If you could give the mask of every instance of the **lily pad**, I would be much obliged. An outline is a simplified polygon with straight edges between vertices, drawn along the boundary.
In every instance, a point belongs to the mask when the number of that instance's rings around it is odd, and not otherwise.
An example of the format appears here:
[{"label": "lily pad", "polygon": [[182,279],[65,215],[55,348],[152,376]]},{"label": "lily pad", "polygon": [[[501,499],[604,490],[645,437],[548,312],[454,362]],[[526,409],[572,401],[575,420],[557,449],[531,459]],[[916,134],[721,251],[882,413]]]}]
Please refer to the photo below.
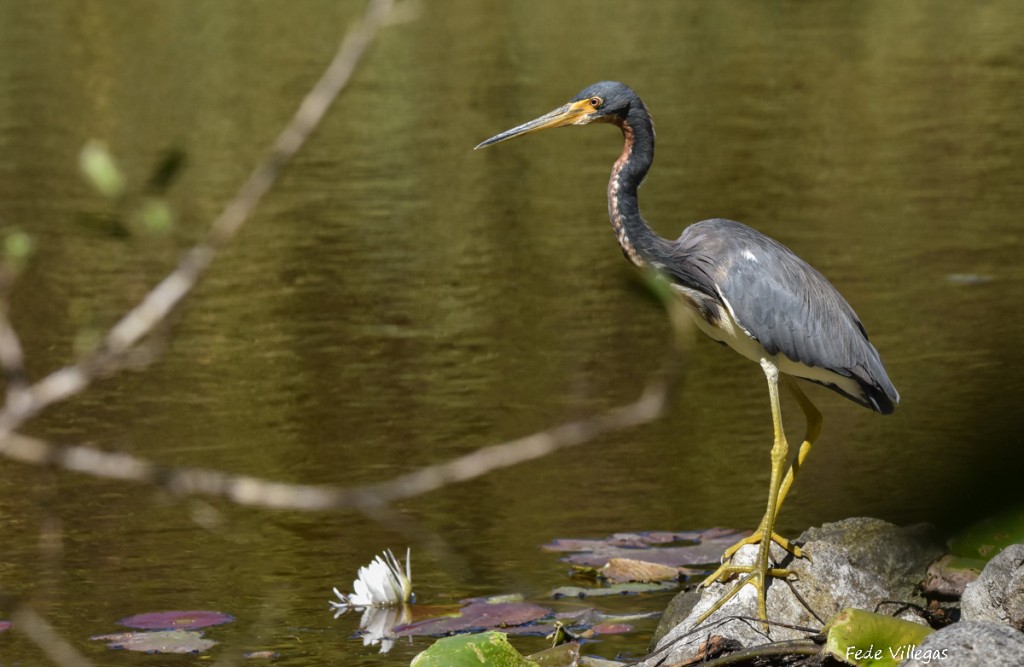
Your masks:
[{"label": "lily pad", "polygon": [[618,558],[636,559],[674,567],[699,564],[717,563],[725,549],[749,533],[719,528],[712,528],[702,531],[618,533],[602,539],[559,539],[542,546],[545,550],[574,553],[563,560],[578,565],[604,567],[611,559]]},{"label": "lily pad", "polygon": [[221,612],[197,610],[191,611],[168,611],[143,613],[124,618],[118,621],[119,624],[130,628],[148,630],[192,630],[205,627],[229,623],[235,620],[232,616]]},{"label": "lily pad", "polygon": [[458,610],[457,614],[428,619],[394,627],[393,632],[398,636],[445,635],[476,630],[518,626],[533,622],[552,613],[550,609],[529,602],[502,602],[494,603],[483,601],[475,601]]},{"label": "lily pad", "polygon": [[509,643],[505,634],[500,632],[487,632],[447,637],[439,640],[412,660],[410,667],[480,667],[484,665],[488,667],[538,667],[537,663],[526,659]]},{"label": "lily pad", "polygon": [[129,632],[95,636],[90,639],[96,640],[107,641],[109,648],[149,653],[200,653],[207,650],[218,643],[213,640],[204,638],[200,632],[188,630],[162,630],[164,631]]},{"label": "lily pad", "polygon": [[988,561],[1009,544],[1024,542],[1024,507],[1017,507],[985,519],[969,527],[951,539],[950,543],[951,551],[954,555]]},{"label": "lily pad", "polygon": [[600,623],[591,627],[591,632],[595,635],[627,634],[633,631],[633,626],[626,623]]},{"label": "lily pad", "polygon": [[564,586],[554,589],[550,594],[555,598],[576,597],[580,598],[614,596],[675,590],[678,586],[676,582],[645,583],[641,582],[629,582],[605,587],[594,587]]},{"label": "lily pad", "polygon": [[849,608],[839,613],[827,626],[827,639],[823,652],[846,664],[862,667],[894,667],[910,656],[912,652],[931,631],[930,627],[880,614]]}]

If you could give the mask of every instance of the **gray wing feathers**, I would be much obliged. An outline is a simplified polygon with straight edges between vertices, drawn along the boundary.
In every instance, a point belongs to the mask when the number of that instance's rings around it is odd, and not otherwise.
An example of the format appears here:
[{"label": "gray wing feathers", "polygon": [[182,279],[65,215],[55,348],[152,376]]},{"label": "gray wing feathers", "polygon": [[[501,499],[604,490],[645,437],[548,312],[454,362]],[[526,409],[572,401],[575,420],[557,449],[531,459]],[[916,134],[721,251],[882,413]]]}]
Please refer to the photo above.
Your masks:
[{"label": "gray wing feathers", "polygon": [[705,281],[702,291],[712,290],[730,306],[737,322],[771,354],[780,354],[809,366],[824,368],[857,381],[865,391],[865,396],[851,398],[881,412],[891,412],[899,396],[888,378],[878,354],[853,309],[824,276],[780,243],[740,223],[716,218],[695,224],[686,230],[676,243],[676,252],[683,254],[681,265],[702,267],[698,274],[678,277]]}]

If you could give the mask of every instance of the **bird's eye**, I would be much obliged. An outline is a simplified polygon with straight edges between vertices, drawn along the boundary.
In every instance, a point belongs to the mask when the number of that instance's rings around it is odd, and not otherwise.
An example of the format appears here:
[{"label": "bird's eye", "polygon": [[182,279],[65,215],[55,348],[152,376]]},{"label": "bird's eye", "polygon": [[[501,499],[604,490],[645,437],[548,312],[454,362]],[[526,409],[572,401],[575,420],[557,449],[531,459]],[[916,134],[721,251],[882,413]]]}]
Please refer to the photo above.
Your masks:
[{"label": "bird's eye", "polygon": [[594,109],[600,108],[603,102],[601,98],[597,96],[590,98],[589,103]]}]

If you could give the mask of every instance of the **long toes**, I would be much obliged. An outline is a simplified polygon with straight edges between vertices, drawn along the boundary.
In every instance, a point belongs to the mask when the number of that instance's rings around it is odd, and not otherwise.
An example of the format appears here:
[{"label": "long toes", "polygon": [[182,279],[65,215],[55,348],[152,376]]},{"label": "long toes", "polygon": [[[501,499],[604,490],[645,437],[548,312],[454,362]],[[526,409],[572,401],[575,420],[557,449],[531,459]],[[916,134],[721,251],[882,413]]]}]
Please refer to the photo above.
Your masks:
[{"label": "long toes", "polygon": [[772,541],[796,558],[804,558],[805,554],[801,548],[787,539],[773,532],[772,535]]},{"label": "long toes", "polygon": [[757,572],[748,572],[725,593],[707,610],[696,619],[695,626],[702,623],[731,599],[745,586],[749,583],[753,584],[760,595],[763,588],[763,579],[759,577]]},{"label": "long toes", "polygon": [[751,535],[736,542],[736,543],[725,549],[722,558],[723,561],[730,559],[739,549],[750,544],[759,544],[763,539],[763,532],[757,531]]}]

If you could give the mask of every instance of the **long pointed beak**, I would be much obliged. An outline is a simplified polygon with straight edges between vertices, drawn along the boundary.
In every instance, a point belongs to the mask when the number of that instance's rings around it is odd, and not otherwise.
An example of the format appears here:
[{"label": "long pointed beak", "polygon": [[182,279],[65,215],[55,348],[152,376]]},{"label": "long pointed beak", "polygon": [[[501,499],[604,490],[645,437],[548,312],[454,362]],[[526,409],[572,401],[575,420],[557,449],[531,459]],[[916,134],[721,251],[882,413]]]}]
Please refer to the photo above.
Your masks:
[{"label": "long pointed beak", "polygon": [[528,122],[500,133],[478,144],[474,150],[504,141],[522,135],[552,128],[575,124],[586,124],[592,119],[593,109],[590,105],[588,100],[568,103],[546,114]]}]

